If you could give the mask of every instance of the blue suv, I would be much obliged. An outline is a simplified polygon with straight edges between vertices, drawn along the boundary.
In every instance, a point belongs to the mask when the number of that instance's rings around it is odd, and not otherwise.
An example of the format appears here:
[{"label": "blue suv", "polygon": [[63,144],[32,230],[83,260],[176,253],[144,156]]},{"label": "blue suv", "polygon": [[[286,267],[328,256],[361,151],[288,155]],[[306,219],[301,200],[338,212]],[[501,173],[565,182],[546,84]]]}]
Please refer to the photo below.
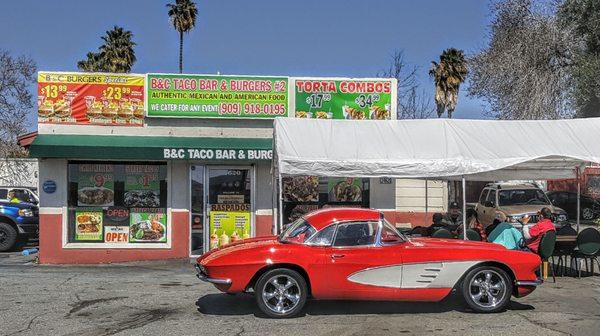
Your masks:
[{"label": "blue suv", "polygon": [[8,251],[23,245],[31,240],[38,240],[39,234],[39,209],[36,205],[29,203],[13,203],[6,201],[0,200],[0,252]]}]

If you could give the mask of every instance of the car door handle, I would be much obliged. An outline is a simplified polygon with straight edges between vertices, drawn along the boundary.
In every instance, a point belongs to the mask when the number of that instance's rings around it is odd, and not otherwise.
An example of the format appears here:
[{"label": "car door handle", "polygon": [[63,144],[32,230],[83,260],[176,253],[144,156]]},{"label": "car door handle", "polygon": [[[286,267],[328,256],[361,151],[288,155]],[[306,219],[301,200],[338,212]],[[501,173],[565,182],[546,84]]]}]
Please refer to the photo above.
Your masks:
[{"label": "car door handle", "polygon": [[331,255],[332,260],[333,259],[337,259],[342,258],[346,255],[342,254],[335,254]]}]

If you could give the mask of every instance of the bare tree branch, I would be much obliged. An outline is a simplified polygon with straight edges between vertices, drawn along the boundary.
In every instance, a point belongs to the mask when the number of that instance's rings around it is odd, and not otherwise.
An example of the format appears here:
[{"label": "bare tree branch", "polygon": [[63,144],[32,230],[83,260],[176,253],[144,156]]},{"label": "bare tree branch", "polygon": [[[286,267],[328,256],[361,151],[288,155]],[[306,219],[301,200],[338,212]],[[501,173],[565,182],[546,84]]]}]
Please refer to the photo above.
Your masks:
[{"label": "bare tree branch", "polygon": [[418,67],[414,66],[408,66],[405,60],[403,51],[397,51],[392,55],[390,64],[388,68],[379,72],[377,75],[378,77],[395,78],[398,84],[397,90],[398,94],[397,111],[397,119],[421,119],[431,117],[434,111],[431,105],[430,99],[424,97],[428,96],[422,91],[418,90],[417,76]]}]

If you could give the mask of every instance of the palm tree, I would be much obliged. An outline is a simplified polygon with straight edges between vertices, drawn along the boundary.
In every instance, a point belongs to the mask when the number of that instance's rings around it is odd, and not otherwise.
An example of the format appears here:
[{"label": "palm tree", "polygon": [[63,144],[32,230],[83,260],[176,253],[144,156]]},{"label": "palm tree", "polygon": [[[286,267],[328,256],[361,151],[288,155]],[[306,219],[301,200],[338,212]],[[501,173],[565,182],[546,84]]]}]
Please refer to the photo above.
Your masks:
[{"label": "palm tree", "polygon": [[432,66],[429,72],[430,76],[434,79],[435,85],[435,100],[437,108],[437,113],[440,118],[446,109],[448,113],[448,118],[452,118],[452,114],[456,107],[457,103],[460,84],[464,82],[468,72],[466,62],[463,51],[454,48],[450,48],[443,51],[441,55],[439,64],[432,60]]},{"label": "palm tree", "polygon": [[136,60],[134,48],[136,43],[132,41],[133,35],[131,31],[127,31],[120,27],[115,26],[112,30],[107,31],[105,36],[100,37],[105,43],[99,47],[99,52],[90,52],[86,55],[86,59],[78,62],[77,65],[80,70],[88,72],[101,72],[124,73],[130,72],[132,67]]},{"label": "palm tree", "polygon": [[115,26],[112,30],[106,32],[105,36],[100,38],[105,42],[100,48],[99,47],[102,61],[105,65],[104,67],[106,72],[125,73],[130,72],[132,67],[136,60],[134,48],[136,43],[132,41],[133,35],[131,31],[127,31],[120,27]]},{"label": "palm tree", "polygon": [[174,4],[167,4],[167,8],[169,8],[168,14],[175,29],[179,32],[180,36],[179,65],[179,70],[181,74],[183,71],[183,33],[186,33],[193,29],[195,25],[198,11],[195,3],[190,0],[176,0]]},{"label": "palm tree", "polygon": [[87,59],[79,61],[77,65],[79,69],[85,72],[99,72],[104,71],[101,57],[100,53],[98,53],[88,52],[86,56],[88,58]]}]

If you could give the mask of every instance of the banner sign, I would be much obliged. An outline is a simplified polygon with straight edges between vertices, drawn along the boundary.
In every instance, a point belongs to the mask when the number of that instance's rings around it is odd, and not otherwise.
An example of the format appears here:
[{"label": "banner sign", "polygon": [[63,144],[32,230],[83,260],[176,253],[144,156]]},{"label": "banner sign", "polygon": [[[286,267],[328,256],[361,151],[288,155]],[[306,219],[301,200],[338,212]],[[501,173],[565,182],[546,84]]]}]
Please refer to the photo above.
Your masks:
[{"label": "banner sign", "polygon": [[396,111],[397,93],[396,80],[384,78],[378,79],[339,79],[317,78],[296,78],[292,80],[295,98],[295,108],[293,116],[300,118],[335,119],[352,119],[356,120],[371,119],[376,120],[395,119]]},{"label": "banner sign", "polygon": [[38,123],[70,124],[90,124],[142,126],[144,117],[144,75],[118,74],[83,73],[52,72],[38,72]]},{"label": "banner sign", "polygon": [[288,77],[266,77],[202,75],[152,74],[147,74],[147,116],[152,117],[160,116],[165,117],[252,118],[273,118],[277,116],[287,116],[288,106]]}]

